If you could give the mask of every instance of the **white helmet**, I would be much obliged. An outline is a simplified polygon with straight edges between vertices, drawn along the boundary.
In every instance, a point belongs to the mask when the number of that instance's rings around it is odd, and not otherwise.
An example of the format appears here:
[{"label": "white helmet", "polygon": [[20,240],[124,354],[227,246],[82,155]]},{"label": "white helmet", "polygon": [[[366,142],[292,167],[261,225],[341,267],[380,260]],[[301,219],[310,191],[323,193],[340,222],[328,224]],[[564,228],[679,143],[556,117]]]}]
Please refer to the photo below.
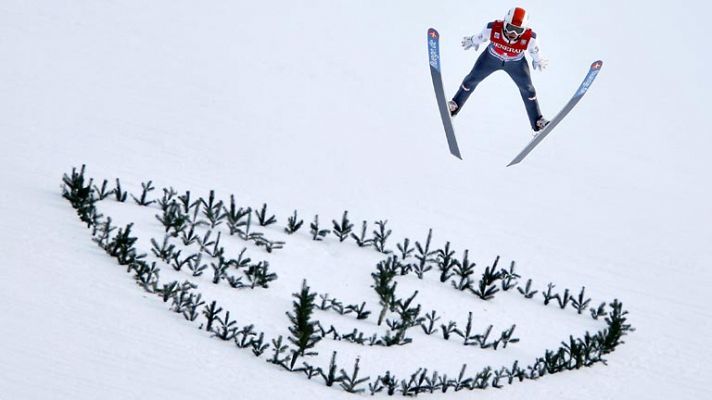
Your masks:
[{"label": "white helmet", "polygon": [[505,35],[511,32],[516,34],[520,37],[528,27],[529,21],[529,16],[525,9],[520,7],[516,7],[509,10],[505,17],[504,22],[504,31]]}]

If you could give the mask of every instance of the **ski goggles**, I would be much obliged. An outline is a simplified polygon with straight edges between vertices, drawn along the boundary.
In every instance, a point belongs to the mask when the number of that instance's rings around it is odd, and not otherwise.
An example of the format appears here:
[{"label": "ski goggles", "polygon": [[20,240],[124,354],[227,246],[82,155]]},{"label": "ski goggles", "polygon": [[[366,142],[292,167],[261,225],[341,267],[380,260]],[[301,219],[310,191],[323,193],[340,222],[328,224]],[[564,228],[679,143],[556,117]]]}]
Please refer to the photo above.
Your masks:
[{"label": "ski goggles", "polygon": [[514,33],[517,35],[521,35],[525,32],[525,28],[516,26],[509,23],[505,23],[504,28],[504,30],[505,34]]}]

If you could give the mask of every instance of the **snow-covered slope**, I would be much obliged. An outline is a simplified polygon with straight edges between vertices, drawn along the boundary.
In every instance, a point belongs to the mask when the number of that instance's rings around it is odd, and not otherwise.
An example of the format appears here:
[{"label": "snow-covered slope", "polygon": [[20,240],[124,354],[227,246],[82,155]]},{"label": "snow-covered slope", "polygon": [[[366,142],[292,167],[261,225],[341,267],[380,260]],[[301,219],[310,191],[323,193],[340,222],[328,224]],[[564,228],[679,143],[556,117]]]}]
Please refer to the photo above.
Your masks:
[{"label": "snow-covered slope", "polygon": [[[523,1],[552,66],[533,76],[545,115],[552,116],[574,91],[591,61],[601,58],[606,64],[593,87],[572,114],[520,166],[504,167],[530,138],[524,110],[514,85],[501,73],[482,83],[455,121],[464,161],[450,157],[436,110],[428,71],[425,32],[432,25],[440,30],[445,84],[452,94],[478,54],[459,49],[460,36],[478,32],[487,21],[502,16],[511,3],[392,1],[193,2],[189,1],[3,1],[0,5],[0,196],[2,265],[0,276],[0,399],[85,398],[271,398],[287,393],[296,398],[354,398],[284,371],[214,339],[167,310],[167,306],[137,288],[125,271],[96,247],[59,190],[61,174],[85,162],[92,177],[122,180],[133,193],[147,180],[205,196],[212,189],[225,198],[233,192],[242,204],[258,206],[266,201],[283,225],[293,210],[329,221],[348,209],[354,221],[388,219],[396,237],[422,240],[432,227],[437,247],[449,240],[460,251],[467,247],[480,269],[500,255],[542,288],[548,282],[576,290],[583,285],[596,302],[621,298],[637,331],[601,366],[476,394],[484,398],[670,398],[709,398],[706,336],[712,332],[712,314],[703,303],[712,275],[707,268],[712,257],[708,148],[712,143],[704,120],[710,84],[705,73],[711,57],[705,49],[707,2],[599,2],[589,8],[575,2]],[[333,240],[316,245],[306,238],[288,238],[286,249],[271,256],[254,247],[252,254],[269,259],[281,277],[270,290],[237,296],[203,283],[210,295],[234,304],[241,325],[261,316],[261,329],[286,335],[291,297],[305,277],[314,289],[356,302],[366,300],[376,255]],[[496,325],[522,324],[522,342],[492,363],[537,355],[570,333],[601,328],[593,321],[502,297],[490,306],[414,280],[398,283],[405,290],[419,290],[424,307],[441,309],[462,323],[468,310]],[[319,357],[328,360],[331,348],[338,348],[346,369],[357,355],[368,372],[433,365],[453,375],[463,362],[486,366],[489,355],[462,347],[442,348],[443,343],[420,337],[415,351],[379,352],[326,343]],[[99,208],[122,223],[136,222],[145,250],[161,230],[149,210],[107,202]],[[473,394],[461,392],[440,397],[463,398]]]}]

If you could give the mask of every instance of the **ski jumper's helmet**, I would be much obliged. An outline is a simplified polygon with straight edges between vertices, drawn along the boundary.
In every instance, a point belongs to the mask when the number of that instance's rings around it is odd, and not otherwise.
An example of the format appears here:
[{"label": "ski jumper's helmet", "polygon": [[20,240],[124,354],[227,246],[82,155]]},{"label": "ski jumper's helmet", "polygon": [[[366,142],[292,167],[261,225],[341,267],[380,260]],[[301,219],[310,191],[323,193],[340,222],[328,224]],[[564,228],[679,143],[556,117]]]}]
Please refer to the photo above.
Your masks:
[{"label": "ski jumper's helmet", "polygon": [[529,18],[528,14],[525,9],[520,7],[516,7],[509,10],[505,17],[504,22],[503,33],[507,36],[511,38],[521,36],[525,31],[528,28]]}]

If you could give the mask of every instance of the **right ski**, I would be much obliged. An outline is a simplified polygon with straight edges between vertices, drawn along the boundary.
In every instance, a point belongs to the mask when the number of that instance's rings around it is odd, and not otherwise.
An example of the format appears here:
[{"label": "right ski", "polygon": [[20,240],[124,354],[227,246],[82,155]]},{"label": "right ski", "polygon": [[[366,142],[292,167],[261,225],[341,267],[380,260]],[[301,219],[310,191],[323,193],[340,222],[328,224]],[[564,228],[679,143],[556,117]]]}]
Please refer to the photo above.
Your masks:
[{"label": "right ski", "polygon": [[587,91],[600,71],[603,64],[603,62],[599,60],[591,64],[589,71],[581,84],[573,96],[560,112],[551,120],[549,124],[536,135],[529,143],[507,166],[515,165],[522,161],[565,117],[581,99]]},{"label": "right ski", "polygon": [[462,159],[454,132],[451,116],[449,110],[445,96],[442,80],[440,63],[439,44],[439,33],[433,28],[428,29],[428,42],[430,69],[439,110],[445,131],[449,147],[451,154],[460,159]]}]

